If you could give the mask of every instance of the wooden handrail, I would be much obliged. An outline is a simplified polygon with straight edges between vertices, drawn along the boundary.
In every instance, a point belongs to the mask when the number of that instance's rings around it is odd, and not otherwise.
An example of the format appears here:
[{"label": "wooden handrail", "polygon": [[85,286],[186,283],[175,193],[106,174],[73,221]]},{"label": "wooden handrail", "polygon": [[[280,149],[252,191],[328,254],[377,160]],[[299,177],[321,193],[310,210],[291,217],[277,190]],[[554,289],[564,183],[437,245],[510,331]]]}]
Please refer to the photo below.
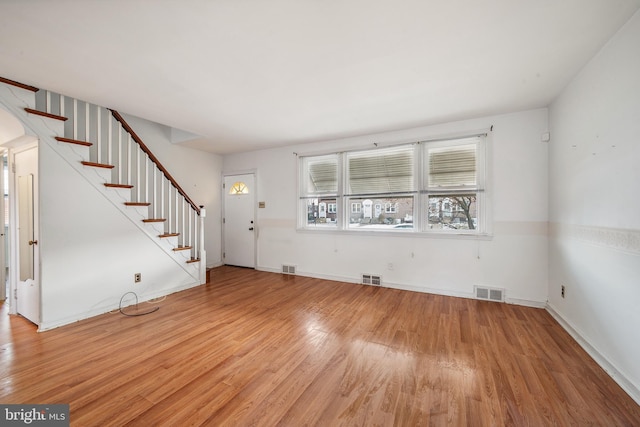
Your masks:
[{"label": "wooden handrail", "polygon": [[120,122],[123,127],[132,137],[140,147],[156,165],[158,168],[199,215],[200,215],[200,208],[194,203],[161,163],[143,142],[141,139],[117,111],[109,109],[116,120]]},{"label": "wooden handrail", "polygon": [[34,92],[40,91],[39,90],[39,88],[21,83],[16,81],[1,77],[0,78],[0,82],[15,86],[24,89]]},{"label": "wooden handrail", "polygon": [[[195,204],[161,163],[149,149],[121,115],[116,110],[109,109],[115,119],[119,121],[123,127],[132,137],[140,147],[156,165],[158,168],[200,216],[200,210],[199,206]],[[35,92],[39,91],[40,89],[36,87],[27,85],[19,82],[2,77],[0,77],[0,82],[18,87]],[[57,116],[30,109],[25,109],[29,112],[54,118],[59,118]]]}]

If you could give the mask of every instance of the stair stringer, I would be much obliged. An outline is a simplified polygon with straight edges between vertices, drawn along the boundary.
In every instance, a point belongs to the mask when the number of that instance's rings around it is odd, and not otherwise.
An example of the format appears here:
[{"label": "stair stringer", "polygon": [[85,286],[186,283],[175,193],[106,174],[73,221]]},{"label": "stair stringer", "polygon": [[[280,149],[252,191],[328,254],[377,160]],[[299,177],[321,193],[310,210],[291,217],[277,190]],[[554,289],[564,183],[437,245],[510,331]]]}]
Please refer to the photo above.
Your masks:
[{"label": "stair stringer", "polygon": [[57,136],[64,136],[64,126],[62,122],[43,117],[30,115],[23,108],[35,108],[35,94],[26,90],[0,83],[0,103],[10,112],[21,121],[30,134],[38,137],[41,143],[45,143],[82,177],[88,182],[114,206],[123,215],[127,218],[186,272],[197,281],[200,282],[200,268],[199,263],[188,263],[190,251],[173,251],[178,245],[176,238],[162,238],[157,237],[165,231],[161,223],[143,223],[142,220],[148,218],[141,214],[141,209],[133,209],[123,204],[131,200],[131,189],[106,188],[103,184],[111,182],[111,171],[83,166],[81,161],[89,161],[89,147],[59,142],[53,138]]},{"label": "stair stringer", "polygon": [[[199,281],[189,274],[128,218],[114,209],[114,205],[91,185],[87,180],[79,179],[77,171],[72,168],[47,144],[40,143],[40,230],[39,241],[42,291],[42,312],[40,329],[44,330],[84,318],[118,309],[120,299],[130,292],[135,292],[141,302],[200,285]],[[133,298],[131,294],[123,300],[123,306],[131,304]],[[135,284],[134,277],[136,273],[141,273],[142,281]],[[157,314],[162,317],[162,310]]]}]

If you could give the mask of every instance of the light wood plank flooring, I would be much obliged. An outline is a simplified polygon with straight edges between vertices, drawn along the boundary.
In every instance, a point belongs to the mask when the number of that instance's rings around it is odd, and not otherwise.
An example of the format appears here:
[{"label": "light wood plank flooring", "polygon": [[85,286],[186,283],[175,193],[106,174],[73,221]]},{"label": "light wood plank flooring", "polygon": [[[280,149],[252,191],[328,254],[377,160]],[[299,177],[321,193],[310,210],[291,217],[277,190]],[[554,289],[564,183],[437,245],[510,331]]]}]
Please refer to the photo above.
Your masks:
[{"label": "light wood plank flooring", "polygon": [[[24,318],[6,315],[6,306],[0,312],[0,403],[70,403],[72,426],[119,426],[256,425],[387,426],[450,425],[455,426],[640,425],[640,407],[607,376],[544,310],[501,304],[260,272],[230,267],[213,269],[210,284],[168,296],[153,314],[134,318],[110,313],[40,334]],[[140,311],[154,306],[142,303]]]}]

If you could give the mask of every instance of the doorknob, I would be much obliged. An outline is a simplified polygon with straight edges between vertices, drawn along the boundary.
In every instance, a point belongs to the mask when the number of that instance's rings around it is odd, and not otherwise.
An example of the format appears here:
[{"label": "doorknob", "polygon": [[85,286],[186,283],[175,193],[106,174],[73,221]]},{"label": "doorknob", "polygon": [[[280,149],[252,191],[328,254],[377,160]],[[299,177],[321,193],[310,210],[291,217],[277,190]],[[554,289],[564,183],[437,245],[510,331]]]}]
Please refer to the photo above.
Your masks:
[{"label": "doorknob", "polygon": [[254,229],[254,227],[250,227],[249,230],[249,231],[253,231]]},{"label": "doorknob", "polygon": [[36,240],[31,240],[27,243],[31,246],[32,245],[37,245],[38,243],[38,241]]}]

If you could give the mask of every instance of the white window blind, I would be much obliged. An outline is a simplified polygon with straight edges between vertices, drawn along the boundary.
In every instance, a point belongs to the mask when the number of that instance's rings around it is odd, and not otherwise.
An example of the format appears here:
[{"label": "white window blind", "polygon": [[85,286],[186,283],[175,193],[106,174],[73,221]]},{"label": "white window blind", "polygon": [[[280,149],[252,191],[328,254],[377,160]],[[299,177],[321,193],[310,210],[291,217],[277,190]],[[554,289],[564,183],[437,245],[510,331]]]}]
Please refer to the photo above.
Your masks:
[{"label": "white window blind", "polygon": [[431,190],[440,188],[444,189],[467,188],[474,188],[478,186],[477,177],[477,138],[469,138],[461,141],[466,143],[453,145],[429,148],[427,149],[428,177],[428,186]]},{"label": "white window blind", "polygon": [[382,149],[347,153],[347,195],[365,195],[399,193],[409,193],[415,191],[414,169],[414,146],[404,146]]},{"label": "white window blind", "polygon": [[338,157],[334,155],[307,157],[303,158],[303,172],[305,185],[303,189],[303,195],[336,194],[338,189]]}]

